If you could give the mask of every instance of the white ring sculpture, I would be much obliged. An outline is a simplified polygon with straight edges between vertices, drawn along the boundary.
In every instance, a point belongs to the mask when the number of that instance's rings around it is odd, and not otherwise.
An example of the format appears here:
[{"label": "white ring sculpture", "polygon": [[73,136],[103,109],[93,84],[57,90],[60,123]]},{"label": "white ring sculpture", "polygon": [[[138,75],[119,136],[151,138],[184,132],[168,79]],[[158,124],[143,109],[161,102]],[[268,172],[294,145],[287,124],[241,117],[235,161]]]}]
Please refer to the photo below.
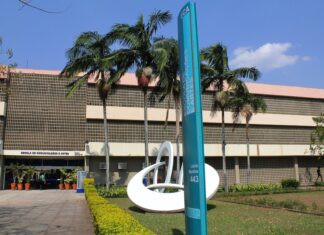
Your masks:
[{"label": "white ring sculpture", "polygon": [[[150,166],[145,168],[135,175],[130,181],[127,188],[127,193],[130,200],[137,206],[145,211],[154,212],[179,212],[184,210],[184,206],[183,165],[182,165],[180,173],[177,180],[177,184],[170,183],[173,166],[173,148],[171,142],[165,141],[161,146],[158,152],[156,163]],[[211,198],[217,191],[219,184],[219,176],[216,170],[209,165],[205,163],[206,195],[207,200]],[[158,168],[167,163],[161,162],[161,158],[166,151],[169,158],[166,177],[164,183],[158,183]],[[143,183],[143,180],[151,170],[154,170],[153,184],[146,187]],[[164,193],[164,188],[174,188],[179,190],[176,192],[168,193]]]}]

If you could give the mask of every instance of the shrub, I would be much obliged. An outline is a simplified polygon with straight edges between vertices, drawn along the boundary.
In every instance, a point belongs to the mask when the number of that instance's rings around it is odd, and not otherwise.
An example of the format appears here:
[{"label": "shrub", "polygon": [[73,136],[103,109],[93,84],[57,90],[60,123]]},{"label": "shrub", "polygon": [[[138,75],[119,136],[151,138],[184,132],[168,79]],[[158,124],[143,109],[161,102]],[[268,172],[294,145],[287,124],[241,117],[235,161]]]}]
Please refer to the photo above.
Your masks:
[{"label": "shrub", "polygon": [[[303,203],[299,201],[295,200],[288,199],[281,201],[277,201],[273,199],[270,197],[263,197],[259,198],[255,198],[257,199],[249,198],[240,198],[239,200],[240,202],[252,205],[267,206],[269,207],[280,208],[295,209],[293,210],[305,211],[307,210],[307,206]],[[237,199],[234,201],[238,201]]]},{"label": "shrub", "polygon": [[320,187],[324,187],[324,182],[315,182],[315,186]]},{"label": "shrub", "polygon": [[312,204],[312,210],[317,211],[319,209],[318,205],[314,202]]},{"label": "shrub", "polygon": [[225,192],[225,191],[224,187],[219,187],[217,191],[218,192]]},{"label": "shrub", "polygon": [[250,192],[267,191],[273,191],[280,190],[281,188],[281,186],[277,184],[237,184],[229,187],[229,192]]},{"label": "shrub", "polygon": [[105,187],[101,187],[97,188],[97,191],[100,196],[107,198],[126,198],[127,196],[127,188],[124,186],[113,186],[109,188],[109,190],[108,191]]},{"label": "shrub", "polygon": [[172,193],[177,192],[180,190],[176,188],[166,188],[164,192],[165,193]]},{"label": "shrub", "polygon": [[299,186],[299,181],[298,181],[294,179],[286,179],[281,181],[282,188],[293,188],[297,189]]},{"label": "shrub", "polygon": [[302,211],[306,211],[307,207],[304,203],[301,202],[296,200],[286,199],[286,200],[279,202],[278,201],[278,206],[281,207],[291,209]]},{"label": "shrub", "polygon": [[124,210],[113,204],[109,202],[109,201],[98,195],[96,188],[94,186],[94,179],[85,179],[84,182],[85,195],[93,218],[93,221],[96,232],[96,234],[102,235],[109,234],[116,234],[139,235],[153,235],[154,233],[141,225],[138,221]]},{"label": "shrub", "polygon": [[275,201],[271,198],[265,197],[263,197],[259,199],[256,199],[256,204],[259,205],[263,205],[273,207],[277,206],[276,205],[276,201]]}]

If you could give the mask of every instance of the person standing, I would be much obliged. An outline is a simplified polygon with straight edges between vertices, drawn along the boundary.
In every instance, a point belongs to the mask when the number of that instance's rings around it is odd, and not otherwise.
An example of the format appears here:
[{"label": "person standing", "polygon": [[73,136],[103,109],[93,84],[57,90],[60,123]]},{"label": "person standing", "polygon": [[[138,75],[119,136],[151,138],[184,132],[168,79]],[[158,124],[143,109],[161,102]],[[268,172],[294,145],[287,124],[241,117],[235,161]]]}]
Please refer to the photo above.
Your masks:
[{"label": "person standing", "polygon": [[320,166],[318,166],[317,173],[318,177],[317,175],[316,183],[320,177],[321,178],[321,182],[323,182],[323,178],[321,174]]},{"label": "person standing", "polygon": [[39,177],[40,183],[40,190],[44,189],[45,187],[46,182],[46,178],[45,173],[41,172]]}]

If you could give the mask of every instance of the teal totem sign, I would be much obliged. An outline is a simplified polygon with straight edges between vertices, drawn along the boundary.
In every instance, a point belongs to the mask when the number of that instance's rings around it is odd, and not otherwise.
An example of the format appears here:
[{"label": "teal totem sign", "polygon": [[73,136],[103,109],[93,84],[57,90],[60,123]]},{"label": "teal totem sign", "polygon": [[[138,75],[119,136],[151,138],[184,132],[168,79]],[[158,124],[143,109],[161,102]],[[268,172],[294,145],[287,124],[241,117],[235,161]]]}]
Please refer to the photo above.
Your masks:
[{"label": "teal totem sign", "polygon": [[206,196],[205,183],[204,153],[203,132],[201,98],[200,77],[200,66],[198,42],[197,30],[196,11],[195,4],[188,2],[181,10],[178,17],[178,29],[179,51],[180,67],[182,110],[183,143],[184,175],[185,207],[186,234],[193,235],[202,235],[207,234]]}]

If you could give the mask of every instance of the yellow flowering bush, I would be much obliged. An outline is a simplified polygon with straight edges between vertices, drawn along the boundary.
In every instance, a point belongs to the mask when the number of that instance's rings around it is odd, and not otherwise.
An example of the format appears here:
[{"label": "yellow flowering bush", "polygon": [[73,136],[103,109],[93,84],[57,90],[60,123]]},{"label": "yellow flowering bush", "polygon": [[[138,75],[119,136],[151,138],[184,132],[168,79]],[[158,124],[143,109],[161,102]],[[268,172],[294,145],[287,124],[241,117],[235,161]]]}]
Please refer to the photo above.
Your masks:
[{"label": "yellow flowering bush", "polygon": [[85,194],[93,219],[94,226],[96,231],[96,234],[103,235],[123,234],[128,235],[154,235],[154,233],[141,225],[137,220],[124,210],[115,205],[111,203],[107,200],[97,194],[96,188],[94,186],[94,179],[90,178],[84,180],[84,184]]}]

